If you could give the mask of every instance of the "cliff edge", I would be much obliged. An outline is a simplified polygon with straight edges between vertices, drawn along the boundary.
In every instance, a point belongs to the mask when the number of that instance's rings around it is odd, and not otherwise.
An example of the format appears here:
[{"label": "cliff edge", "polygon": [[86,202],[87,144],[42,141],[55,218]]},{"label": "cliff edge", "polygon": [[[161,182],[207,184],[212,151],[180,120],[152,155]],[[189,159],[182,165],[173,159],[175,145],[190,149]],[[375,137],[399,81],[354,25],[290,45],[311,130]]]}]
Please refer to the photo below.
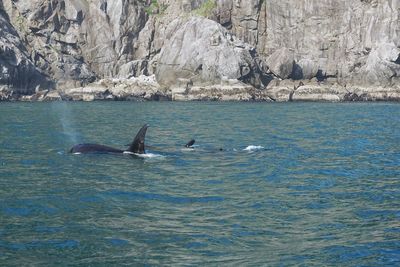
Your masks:
[{"label": "cliff edge", "polygon": [[237,0],[233,1],[219,0],[48,0],[0,0],[0,100],[50,100],[61,99],[84,100],[107,99],[239,100],[290,101],[343,101],[400,100],[400,2],[396,0],[334,0],[330,1],[308,0]]}]

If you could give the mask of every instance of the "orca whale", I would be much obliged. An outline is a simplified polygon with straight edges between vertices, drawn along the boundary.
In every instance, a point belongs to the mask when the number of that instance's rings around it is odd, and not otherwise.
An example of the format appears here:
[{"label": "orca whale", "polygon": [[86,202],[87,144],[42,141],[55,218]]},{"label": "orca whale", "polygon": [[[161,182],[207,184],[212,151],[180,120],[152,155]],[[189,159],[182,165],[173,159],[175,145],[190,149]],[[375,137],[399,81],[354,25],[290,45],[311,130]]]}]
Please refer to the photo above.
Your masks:
[{"label": "orca whale", "polygon": [[92,153],[103,153],[122,154],[126,153],[127,154],[145,154],[145,137],[147,129],[150,126],[146,123],[139,131],[132,142],[127,150],[123,150],[110,147],[104,145],[96,144],[78,144],[73,146],[69,151],[71,153],[79,153],[83,154]]},{"label": "orca whale", "polygon": [[185,148],[193,148],[193,144],[196,142],[194,141],[196,140],[192,139],[185,145]]},{"label": "orca whale", "polygon": [[[184,146],[186,150],[187,149],[194,150],[195,148],[193,146],[195,142],[195,139],[192,139]],[[216,149],[219,151],[225,151],[225,149],[221,148]]]}]

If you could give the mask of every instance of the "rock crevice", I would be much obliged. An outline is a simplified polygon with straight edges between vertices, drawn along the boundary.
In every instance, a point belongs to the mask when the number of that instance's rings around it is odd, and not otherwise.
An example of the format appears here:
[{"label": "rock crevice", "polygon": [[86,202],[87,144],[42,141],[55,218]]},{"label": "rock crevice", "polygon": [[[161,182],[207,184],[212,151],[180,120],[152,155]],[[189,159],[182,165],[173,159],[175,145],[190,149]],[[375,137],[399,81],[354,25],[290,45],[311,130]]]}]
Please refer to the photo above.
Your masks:
[{"label": "rock crevice", "polygon": [[[247,90],[261,90],[255,95],[264,95],[265,91],[274,99],[298,100],[306,98],[313,92],[313,98],[326,94],[326,99],[335,99],[331,95],[336,94],[340,100],[386,99],[395,99],[400,79],[400,2],[396,0],[377,1],[317,0],[256,0],[242,1],[212,0],[159,0],[155,1],[139,0],[42,0],[26,1],[0,0],[0,84],[3,95],[23,95],[54,88],[60,90],[89,86],[103,79],[130,79],[135,77],[155,75],[160,92],[185,92],[188,96],[198,88],[211,88],[224,87],[223,94],[230,95],[227,89],[230,85],[234,93],[240,83]],[[291,88],[281,84],[297,84],[301,81],[305,84],[293,93]],[[363,88],[364,92],[359,92],[355,88]],[[377,91],[372,98],[373,87]],[[346,98],[341,92],[348,92]]]}]

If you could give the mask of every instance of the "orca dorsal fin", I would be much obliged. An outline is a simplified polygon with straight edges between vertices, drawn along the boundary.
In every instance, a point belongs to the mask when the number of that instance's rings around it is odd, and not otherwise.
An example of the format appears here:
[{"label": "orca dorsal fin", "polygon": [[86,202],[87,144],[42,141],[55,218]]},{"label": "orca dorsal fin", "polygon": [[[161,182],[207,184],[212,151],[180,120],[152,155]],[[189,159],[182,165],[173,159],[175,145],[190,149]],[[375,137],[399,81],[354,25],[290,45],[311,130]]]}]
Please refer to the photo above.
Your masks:
[{"label": "orca dorsal fin", "polygon": [[189,141],[185,146],[187,148],[188,148],[192,147],[195,142],[195,140],[193,139]]},{"label": "orca dorsal fin", "polygon": [[147,124],[145,124],[139,131],[135,137],[133,141],[130,145],[128,151],[133,153],[140,154],[145,154],[145,137],[147,129],[150,126]]}]

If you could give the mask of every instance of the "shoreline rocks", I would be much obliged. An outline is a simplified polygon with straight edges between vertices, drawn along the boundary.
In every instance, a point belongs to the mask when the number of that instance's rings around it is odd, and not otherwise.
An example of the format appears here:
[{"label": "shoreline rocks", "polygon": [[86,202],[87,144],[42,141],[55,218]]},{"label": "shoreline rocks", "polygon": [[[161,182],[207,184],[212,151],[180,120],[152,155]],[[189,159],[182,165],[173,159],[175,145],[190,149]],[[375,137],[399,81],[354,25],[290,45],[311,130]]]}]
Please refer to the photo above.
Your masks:
[{"label": "shoreline rocks", "polygon": [[66,100],[86,101],[103,100],[164,100],[187,101],[193,100],[232,101],[398,101],[400,82],[400,26],[398,1],[350,1],[340,0],[324,1],[310,0],[260,1],[192,0],[178,1],[172,0],[136,1],[114,0],[68,1],[60,0],[22,1],[0,0],[0,101],[43,101]]},{"label": "shoreline rocks", "polygon": [[81,87],[57,90],[37,90],[34,94],[26,95],[10,90],[5,87],[0,87],[0,101],[28,101],[32,102],[59,101],[173,101],[225,101],[300,102],[352,102],[375,101],[400,101],[400,86],[387,87],[367,86],[343,86],[334,82],[302,81],[274,80],[266,89],[259,89],[234,79],[225,79],[218,84],[199,86],[190,85],[190,80],[182,80],[173,88],[164,88],[158,84],[154,75],[134,77],[127,79],[103,79],[97,82]]}]

